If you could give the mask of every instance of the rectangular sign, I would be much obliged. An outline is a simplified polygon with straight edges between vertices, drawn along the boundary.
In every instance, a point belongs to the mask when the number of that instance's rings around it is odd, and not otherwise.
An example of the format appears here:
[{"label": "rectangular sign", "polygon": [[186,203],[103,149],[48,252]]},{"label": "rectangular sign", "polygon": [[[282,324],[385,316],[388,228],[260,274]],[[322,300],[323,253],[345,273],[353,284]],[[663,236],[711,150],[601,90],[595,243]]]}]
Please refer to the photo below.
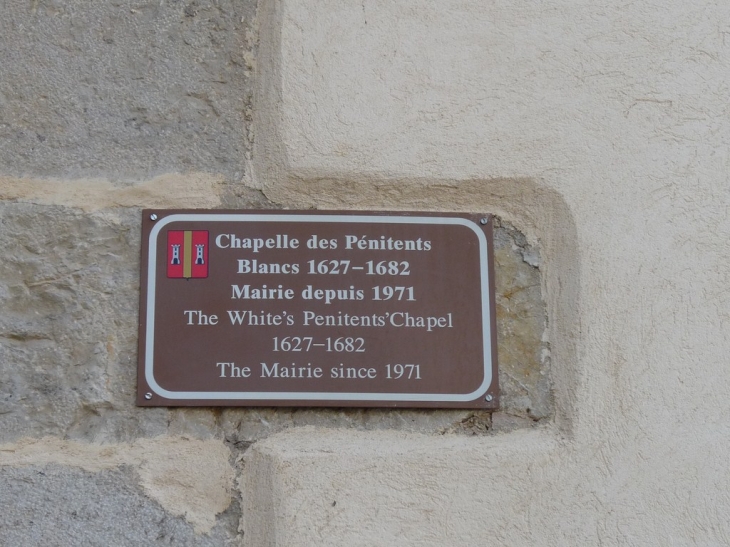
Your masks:
[{"label": "rectangular sign", "polygon": [[147,210],[143,212],[139,353],[137,405],[146,406],[303,406],[497,408],[498,397],[492,230],[491,217],[460,214],[362,212]]}]

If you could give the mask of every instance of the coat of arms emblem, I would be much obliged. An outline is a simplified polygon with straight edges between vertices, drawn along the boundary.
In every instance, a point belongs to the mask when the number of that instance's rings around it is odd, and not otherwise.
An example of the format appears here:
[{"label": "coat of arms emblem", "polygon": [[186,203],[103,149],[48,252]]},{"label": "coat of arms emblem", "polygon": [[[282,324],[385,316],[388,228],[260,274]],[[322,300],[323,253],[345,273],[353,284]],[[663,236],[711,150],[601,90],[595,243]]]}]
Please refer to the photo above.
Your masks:
[{"label": "coat of arms emblem", "polygon": [[170,230],[167,234],[167,278],[206,278],[208,274],[208,231]]}]

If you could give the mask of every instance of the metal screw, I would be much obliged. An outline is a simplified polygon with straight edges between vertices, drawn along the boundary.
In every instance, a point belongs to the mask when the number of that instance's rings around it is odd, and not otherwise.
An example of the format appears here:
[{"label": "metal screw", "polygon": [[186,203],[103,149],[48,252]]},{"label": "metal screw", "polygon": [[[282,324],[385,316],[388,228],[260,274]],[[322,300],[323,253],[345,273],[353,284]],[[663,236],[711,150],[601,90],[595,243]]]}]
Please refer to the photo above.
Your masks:
[{"label": "metal screw", "polygon": [[150,219],[153,221],[156,221],[158,217],[157,215],[153,213],[153,214],[150,215]]},{"label": "metal screw", "polygon": [[145,394],[145,399],[150,400],[152,399],[152,394],[148,392],[148,393]]},{"label": "metal screw", "polygon": [[488,219],[487,218],[484,218],[480,219],[480,224],[482,225],[486,225],[488,221]]},{"label": "metal screw", "polygon": [[485,398],[485,399],[487,402],[491,402],[493,400],[493,396],[490,394],[488,394]]}]

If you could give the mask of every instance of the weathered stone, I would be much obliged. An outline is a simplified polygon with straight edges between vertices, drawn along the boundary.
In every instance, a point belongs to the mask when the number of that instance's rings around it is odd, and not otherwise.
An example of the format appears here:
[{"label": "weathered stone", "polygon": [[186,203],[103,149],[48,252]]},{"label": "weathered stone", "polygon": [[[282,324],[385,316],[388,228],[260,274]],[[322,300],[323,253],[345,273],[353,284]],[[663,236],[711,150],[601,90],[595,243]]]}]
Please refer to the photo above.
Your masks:
[{"label": "weathered stone", "polygon": [[60,466],[80,469],[94,473],[128,467],[135,470],[135,484],[140,485],[146,495],[155,500],[171,515],[183,517],[191,524],[197,533],[209,533],[217,524],[222,516],[231,511],[231,504],[237,502],[232,491],[234,480],[234,455],[228,446],[219,439],[199,440],[181,436],[159,436],[152,438],[141,438],[131,443],[89,443],[50,437],[39,439],[25,438],[13,443],[3,443],[0,447],[0,468]]},{"label": "weathered stone", "polygon": [[547,328],[547,313],[542,301],[539,251],[527,243],[524,235],[510,226],[497,221],[494,240],[498,342],[498,356],[500,369],[501,411],[538,420],[547,417],[553,412],[549,373],[550,363],[549,343],[545,339]]},{"label": "weathered stone", "polygon": [[0,133],[0,170],[2,174],[53,177],[82,177],[97,176],[113,180],[145,179],[166,172],[201,171],[224,174],[229,181],[241,181],[250,149],[251,80],[256,34],[254,29],[257,1],[124,1],[109,3],[42,0],[31,2],[12,0],[4,3],[0,26]]},{"label": "weathered stone", "polygon": [[124,210],[89,215],[67,208],[5,203],[0,206],[1,241],[6,258],[0,263],[1,294],[3,313],[0,317],[0,371],[4,380],[0,385],[0,439],[7,440],[22,436],[61,435],[91,440],[124,439],[164,433],[167,411],[154,409],[148,413],[139,413],[133,405],[136,380],[136,338],[139,248],[139,212]]},{"label": "weathered stone", "polygon": [[529,418],[516,414],[509,414],[505,412],[495,412],[491,414],[491,431],[496,433],[509,432],[519,429],[528,428],[534,426],[537,422]]},{"label": "weathered stone", "polygon": [[453,410],[388,409],[292,409],[286,408],[234,409],[223,410],[222,419],[226,439],[235,445],[244,448],[258,440],[292,427],[313,426],[341,428],[352,428],[364,430],[393,429],[410,432],[439,433],[448,430],[470,416],[473,411]]},{"label": "weathered stone", "polygon": [[[202,438],[225,438],[239,448],[289,427],[308,425],[365,429],[396,429],[415,432],[484,432],[490,428],[489,420],[477,419],[472,411],[356,409],[140,409],[135,406],[139,282],[139,210],[120,209],[88,214],[71,208],[5,202],[0,207],[1,236],[4,259],[0,264],[0,373],[5,380],[0,385],[0,442],[27,436],[54,435],[89,441],[120,441],[167,433]],[[545,327],[545,313],[541,298],[539,270],[524,259],[534,263],[538,256],[519,233],[507,226],[496,229],[495,244],[499,350],[503,412],[536,420],[551,415],[548,348],[542,338]]]},{"label": "weathered stone", "polygon": [[20,547],[44,545],[51,546],[74,546],[97,545],[131,546],[148,545],[210,546],[233,545],[237,534],[238,518],[234,513],[240,511],[236,503],[231,512],[220,515],[216,525],[208,534],[196,535],[192,526],[182,518],[168,513],[137,486],[136,474],[131,467],[123,467],[94,473],[56,465],[18,468],[0,467],[0,504],[4,508],[0,513],[0,544]]}]

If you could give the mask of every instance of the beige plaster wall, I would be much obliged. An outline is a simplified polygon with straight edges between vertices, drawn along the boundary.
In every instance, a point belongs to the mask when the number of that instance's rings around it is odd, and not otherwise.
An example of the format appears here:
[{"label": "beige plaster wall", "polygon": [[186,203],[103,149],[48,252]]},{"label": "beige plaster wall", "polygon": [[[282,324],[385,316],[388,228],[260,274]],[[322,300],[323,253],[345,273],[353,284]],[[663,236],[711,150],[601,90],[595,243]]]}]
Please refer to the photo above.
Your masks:
[{"label": "beige plaster wall", "polygon": [[254,174],[249,184],[286,206],[474,210],[498,213],[524,231],[542,252],[557,411],[554,421],[538,430],[466,439],[316,429],[283,433],[253,446],[247,456],[244,483],[244,541],[250,545],[718,545],[730,542],[727,452],[730,448],[729,356],[730,344],[730,212],[728,83],[730,79],[730,3],[710,0],[607,4],[554,0],[536,3],[461,1],[336,1],[272,0],[261,5],[261,39],[255,115]]}]

